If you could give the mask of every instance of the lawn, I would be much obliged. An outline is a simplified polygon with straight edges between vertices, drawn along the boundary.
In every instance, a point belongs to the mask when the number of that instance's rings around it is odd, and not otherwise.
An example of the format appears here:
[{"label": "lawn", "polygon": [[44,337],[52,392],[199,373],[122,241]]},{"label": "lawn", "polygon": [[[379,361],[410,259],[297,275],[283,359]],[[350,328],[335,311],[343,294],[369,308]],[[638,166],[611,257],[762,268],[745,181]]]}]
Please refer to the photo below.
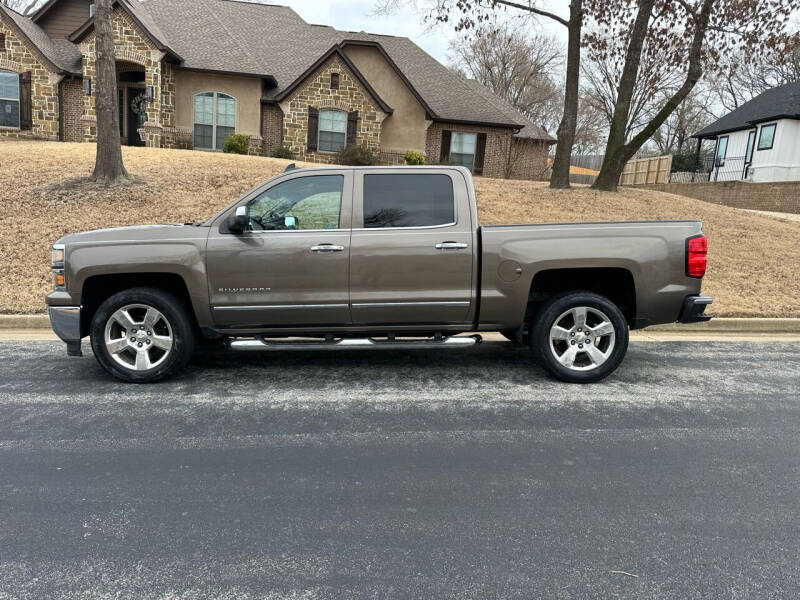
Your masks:
[{"label": "lawn", "polygon": [[[49,245],[63,234],[87,229],[149,223],[195,221],[205,218],[259,182],[285,169],[288,160],[187,151],[124,148],[126,168],[142,182],[125,188],[110,191],[72,185],[69,181],[92,172],[95,146],[90,144],[2,141],[0,147],[0,313],[42,313],[44,296],[50,288]],[[668,194],[626,187],[616,194],[596,192],[584,187],[563,191],[551,191],[543,183],[481,179],[476,180],[482,224],[659,219],[701,219],[710,244],[709,270],[704,283],[704,291],[715,297],[714,313],[720,316],[743,316],[800,317],[800,224]]]}]

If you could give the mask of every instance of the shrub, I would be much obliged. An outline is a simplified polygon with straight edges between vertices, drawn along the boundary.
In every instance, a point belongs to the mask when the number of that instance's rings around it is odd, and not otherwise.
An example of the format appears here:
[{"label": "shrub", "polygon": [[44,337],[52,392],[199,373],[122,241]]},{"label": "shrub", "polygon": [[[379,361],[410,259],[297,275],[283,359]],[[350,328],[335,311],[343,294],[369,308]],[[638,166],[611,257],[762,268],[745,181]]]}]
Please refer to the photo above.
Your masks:
[{"label": "shrub", "polygon": [[270,156],[274,158],[287,159],[294,159],[295,155],[291,148],[283,145],[278,147],[272,152]]},{"label": "shrub", "polygon": [[226,138],[223,148],[223,153],[231,153],[247,155],[248,154],[250,139],[248,135],[233,133]]},{"label": "shrub", "polygon": [[419,152],[410,150],[405,153],[404,158],[407,165],[425,165],[425,160],[424,156]]},{"label": "shrub", "polygon": [[379,154],[365,146],[350,145],[343,148],[335,154],[335,162],[340,165],[357,166],[371,166],[379,164]]}]

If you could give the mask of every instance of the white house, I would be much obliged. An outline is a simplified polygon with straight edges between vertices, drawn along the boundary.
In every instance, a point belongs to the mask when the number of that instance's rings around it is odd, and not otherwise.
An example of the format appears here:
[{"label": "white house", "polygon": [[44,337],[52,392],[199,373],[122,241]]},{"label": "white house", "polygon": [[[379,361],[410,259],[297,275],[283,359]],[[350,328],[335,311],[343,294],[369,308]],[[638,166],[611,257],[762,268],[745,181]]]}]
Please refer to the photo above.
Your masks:
[{"label": "white house", "polygon": [[710,174],[710,181],[722,181],[741,180],[760,182],[795,181],[800,180],[800,82],[784,85],[768,90],[692,136],[700,141],[707,139],[716,140],[714,164]]}]

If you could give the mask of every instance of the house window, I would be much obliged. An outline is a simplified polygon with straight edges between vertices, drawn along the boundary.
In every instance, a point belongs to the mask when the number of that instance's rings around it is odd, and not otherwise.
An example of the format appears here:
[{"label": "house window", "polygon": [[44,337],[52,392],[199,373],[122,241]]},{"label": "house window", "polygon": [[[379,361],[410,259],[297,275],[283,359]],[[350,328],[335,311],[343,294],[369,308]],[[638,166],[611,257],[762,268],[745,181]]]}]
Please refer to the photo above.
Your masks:
[{"label": "house window", "polygon": [[334,90],[338,90],[339,88],[339,73],[331,73],[331,82],[330,87]]},{"label": "house window", "polygon": [[336,110],[321,110],[319,114],[319,131],[318,148],[320,151],[337,152],[343,148],[346,142],[347,120],[347,112]]},{"label": "house window", "polygon": [[194,96],[194,147],[199,149],[222,150],[227,137],[235,132],[236,108],[236,100],[228,95],[216,92],[204,92]]},{"label": "house window", "polygon": [[452,132],[451,138],[450,157],[450,164],[467,167],[471,172],[474,168],[477,143],[477,133]]},{"label": "house window", "polygon": [[4,71],[0,71],[0,126],[20,128],[20,88],[19,75],[16,73]]},{"label": "house window", "polygon": [[1,32],[0,33],[0,52],[5,52],[6,49],[5,44],[5,33]]},{"label": "house window", "polygon": [[777,125],[775,122],[761,127],[760,135],[758,145],[758,150],[768,150],[773,148],[775,134]]},{"label": "house window", "polygon": [[756,132],[757,131],[753,130],[748,133],[748,139],[746,148],[745,165],[750,164],[752,161],[754,147],[755,145]]},{"label": "house window", "polygon": [[715,166],[720,167],[724,166],[727,152],[728,136],[723,136],[718,139],[717,150],[716,155]]}]

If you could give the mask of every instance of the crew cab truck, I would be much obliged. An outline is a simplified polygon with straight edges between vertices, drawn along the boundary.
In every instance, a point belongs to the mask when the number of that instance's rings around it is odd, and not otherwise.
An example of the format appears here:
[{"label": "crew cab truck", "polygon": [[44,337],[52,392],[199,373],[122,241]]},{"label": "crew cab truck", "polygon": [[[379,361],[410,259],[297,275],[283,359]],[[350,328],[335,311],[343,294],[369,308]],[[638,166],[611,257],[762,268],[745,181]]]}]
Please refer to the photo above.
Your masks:
[{"label": "crew cab truck", "polygon": [[551,224],[480,227],[471,173],[464,167],[377,167],[293,168],[261,184],[206,221],[188,224],[116,228],[68,235],[54,243],[52,261],[56,288],[46,299],[53,330],[66,342],[69,355],[81,355],[81,339],[89,335],[96,360],[113,376],[128,382],[152,382],[168,377],[188,363],[198,343],[217,342],[232,350],[288,351],[294,349],[462,348],[480,342],[480,335],[463,333],[498,331],[514,342],[529,344],[535,358],[549,373],[567,382],[594,382],[614,372],[627,351],[629,330],[660,323],[704,321],[711,317],[703,312],[712,299],[700,294],[708,247],[699,221]]}]

